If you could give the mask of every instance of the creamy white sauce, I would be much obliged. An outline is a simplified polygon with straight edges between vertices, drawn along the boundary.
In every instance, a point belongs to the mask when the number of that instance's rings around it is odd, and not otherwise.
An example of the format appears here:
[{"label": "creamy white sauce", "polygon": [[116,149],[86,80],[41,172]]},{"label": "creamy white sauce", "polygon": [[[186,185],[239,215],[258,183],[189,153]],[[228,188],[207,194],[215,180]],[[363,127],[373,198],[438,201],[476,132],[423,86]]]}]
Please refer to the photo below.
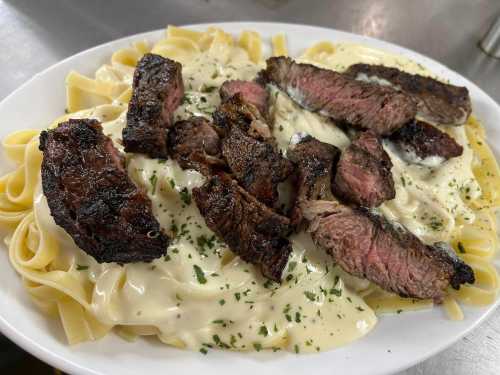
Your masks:
[{"label": "creamy white sauce", "polygon": [[[175,238],[169,248],[166,256],[151,263],[118,264],[100,264],[75,246],[70,237],[53,222],[44,197],[40,193],[34,205],[41,225],[57,237],[65,249],[58,257],[77,278],[87,278],[95,283],[91,308],[100,321],[111,324],[142,326],[145,332],[158,335],[166,342],[177,336],[191,349],[198,350],[205,344],[243,350],[283,344],[280,338],[286,336],[285,348],[291,351],[307,352],[323,350],[344,345],[363,336],[373,328],[377,320],[373,312],[355,292],[366,288],[369,282],[350,276],[335,268],[330,257],[314,245],[306,233],[291,236],[293,250],[281,285],[267,282],[256,268],[234,256],[209,230],[190,197],[192,188],[203,183],[204,177],[194,171],[184,171],[172,160],[163,162],[132,154],[127,156],[129,174],[136,184],[145,189],[152,201],[154,213],[164,230]],[[387,147],[394,166],[392,170],[396,188],[396,198],[383,204],[380,210],[385,216],[400,222],[426,241],[447,240],[457,221],[473,221],[473,215],[464,202],[465,193],[475,198],[480,192],[471,172],[472,155],[462,126],[448,131],[464,148],[464,154],[433,168],[409,165]],[[186,118],[194,114],[208,117],[219,103],[218,86],[228,79],[252,79],[261,67],[250,62],[242,50],[235,48],[224,63],[211,56],[204,54],[182,68],[187,97],[175,114],[176,119]],[[343,149],[350,143],[349,138],[328,119],[298,107],[284,94],[272,88],[273,133],[280,148],[285,152],[294,133],[305,133]],[[355,62],[382,63],[412,72],[425,73],[416,63],[361,46],[345,44],[337,46],[337,52],[327,60],[327,67],[341,71]],[[125,111],[106,118],[111,113],[109,109],[82,112],[81,117],[90,116],[103,121],[104,133],[111,136],[116,146],[121,150],[121,131],[125,124]],[[99,74],[107,79],[130,82],[133,72],[125,70],[119,74],[109,68],[101,68]],[[89,267],[83,270],[77,265]]]},{"label": "creamy white sauce", "polygon": [[399,90],[400,88],[396,85],[394,85],[389,81],[383,78],[374,75],[370,76],[369,76],[365,73],[358,73],[356,77],[356,80],[358,80],[370,83],[375,83],[382,86],[389,86],[394,87],[394,88]]}]

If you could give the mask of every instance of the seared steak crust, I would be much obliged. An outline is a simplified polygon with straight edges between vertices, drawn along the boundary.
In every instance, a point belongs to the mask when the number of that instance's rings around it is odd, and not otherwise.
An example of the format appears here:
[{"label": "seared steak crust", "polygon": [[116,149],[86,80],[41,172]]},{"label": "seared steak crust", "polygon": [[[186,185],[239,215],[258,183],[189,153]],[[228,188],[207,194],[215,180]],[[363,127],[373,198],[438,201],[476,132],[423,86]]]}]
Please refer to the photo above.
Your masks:
[{"label": "seared steak crust", "polygon": [[272,145],[264,141],[257,140],[243,132],[240,128],[233,126],[228,135],[223,141],[222,150],[222,154],[234,176],[240,183],[245,190],[259,200],[270,207],[276,206],[278,199],[278,186],[279,182],[283,181],[293,172],[293,167],[291,163],[275,150]]},{"label": "seared steak crust", "polygon": [[436,156],[447,160],[461,155],[463,151],[462,146],[457,143],[452,137],[433,126],[427,123],[420,121],[414,121],[400,129],[391,135],[390,139],[404,152],[408,154],[414,155],[418,158],[423,159],[430,157]]},{"label": "seared steak crust", "polygon": [[456,289],[463,283],[474,283],[474,274],[471,268],[460,260],[453,251],[443,247],[441,243],[434,246],[427,246],[403,227],[390,224],[386,219],[362,209],[354,209],[335,202],[323,201],[312,201],[304,205],[304,214],[311,222],[309,229],[314,241],[332,255],[335,260],[346,272],[369,280],[387,290],[405,297],[424,299],[432,299],[438,303],[442,301],[449,285]]},{"label": "seared steak crust", "polygon": [[268,116],[268,107],[269,95],[266,89],[258,83],[253,81],[233,80],[229,80],[222,84],[219,90],[222,102],[226,101],[239,92],[242,96],[244,101],[256,107],[264,118]]},{"label": "seared steak crust", "polygon": [[416,104],[406,95],[391,88],[374,85],[354,80],[342,74],[308,64],[299,64],[287,57],[273,57],[267,60],[267,68],[262,75],[267,81],[276,85],[288,94],[292,100],[308,110],[327,116],[340,123],[346,123],[361,129],[371,129],[378,134],[383,135],[389,134],[401,127],[415,117],[416,111]]},{"label": "seared steak crust", "polygon": [[206,118],[200,117],[191,117],[190,119],[176,122],[170,130],[168,134],[168,147],[170,156],[179,163],[183,169],[194,169],[205,175],[210,175],[213,168],[224,166],[221,153],[221,142],[217,133],[210,122]]},{"label": "seared steak crust", "polygon": [[237,254],[244,260],[260,267],[262,274],[272,280],[279,282],[284,268],[291,252],[291,246],[286,237],[290,231],[289,220],[285,217],[277,214],[249,194],[227,175],[220,174],[212,177],[202,187],[193,189],[193,197],[208,227],[228,245],[231,250]]},{"label": "seared steak crust", "polygon": [[275,206],[278,201],[278,184],[286,179],[293,171],[293,166],[291,162],[284,158],[274,145],[274,140],[268,127],[255,107],[244,100],[242,95],[238,93],[222,104],[213,114],[215,124],[219,134],[223,137],[222,146],[222,154],[234,176],[243,187],[260,201],[271,207]]},{"label": "seared steak crust", "polygon": [[392,68],[379,65],[360,64],[356,64],[349,67],[345,74],[350,78],[374,81],[379,83],[383,80],[387,81],[390,85],[410,95],[417,105],[418,115],[427,120],[436,123],[452,125],[461,125],[466,121],[472,110],[470,97],[467,88],[443,83],[432,78],[406,73],[396,68]]},{"label": "seared steak crust", "polygon": [[237,93],[222,103],[212,115],[217,130],[222,137],[225,137],[233,126],[237,126],[244,132],[258,140],[266,140],[270,142],[274,142],[270,128],[256,107],[250,103],[245,101],[245,99],[241,93]]},{"label": "seared steak crust", "polygon": [[122,133],[124,146],[126,152],[144,153],[153,158],[167,158],[167,128],[171,125],[173,113],[180,103],[184,94],[184,89],[181,72],[182,65],[174,61],[155,54],[145,54],[139,62],[134,73],[132,98],[129,103],[127,115],[127,124]]},{"label": "seared steak crust", "polygon": [[56,223],[70,235],[78,246],[99,262],[114,262],[123,263],[143,261],[150,261],[165,254],[170,240],[162,231],[152,212],[151,203],[146,194],[135,186],[126,173],[123,157],[113,145],[111,139],[103,135],[102,127],[96,120],[80,119],[60,123],[56,129],[42,132],[40,136],[40,148],[43,152],[43,160],[41,170],[43,191],[47,199],[48,205]]},{"label": "seared steak crust", "polygon": [[334,199],[331,190],[331,181],[333,177],[333,168],[338,158],[340,152],[335,146],[321,142],[308,135],[296,134],[292,139],[292,143],[287,152],[287,157],[297,166],[295,176],[296,196],[294,205],[291,216],[293,226],[299,226],[302,221],[301,203],[311,200],[329,200]]},{"label": "seared steak crust", "polygon": [[394,182],[391,173],[392,163],[389,157],[383,148],[379,137],[370,130],[361,134],[343,151],[338,164],[333,186],[333,190],[336,195],[346,201],[360,206],[369,207],[375,207],[387,200],[393,199],[395,196]]}]

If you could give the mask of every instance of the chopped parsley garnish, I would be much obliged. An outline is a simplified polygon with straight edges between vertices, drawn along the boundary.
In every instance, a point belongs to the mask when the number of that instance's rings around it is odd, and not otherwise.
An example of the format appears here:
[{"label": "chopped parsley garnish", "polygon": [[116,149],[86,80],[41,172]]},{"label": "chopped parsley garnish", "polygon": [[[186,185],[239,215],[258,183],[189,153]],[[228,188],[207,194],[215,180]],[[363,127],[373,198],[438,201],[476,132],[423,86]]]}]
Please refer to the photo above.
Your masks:
[{"label": "chopped parsley garnish", "polygon": [[254,349],[258,352],[262,350],[262,345],[259,343],[253,343],[253,345]]},{"label": "chopped parsley garnish", "polygon": [[153,174],[149,179],[149,181],[152,187],[152,192],[150,193],[154,195],[156,191],[156,187],[158,179],[158,178],[156,174]]},{"label": "chopped parsley garnish", "polygon": [[358,306],[356,306],[356,309],[361,312],[365,310],[361,307],[359,306]]},{"label": "chopped parsley garnish", "polygon": [[341,289],[331,288],[329,291],[329,293],[339,297],[342,295],[342,291]]},{"label": "chopped parsley garnish", "polygon": [[196,276],[197,279],[200,284],[205,284],[207,281],[204,274],[203,270],[197,265],[193,265],[193,266]]},{"label": "chopped parsley garnish", "polygon": [[174,179],[170,178],[172,179],[169,179],[169,183],[172,188],[175,188],[175,184],[176,186]]},{"label": "chopped parsley garnish", "polygon": [[90,266],[82,265],[77,264],[76,269],[78,271],[87,270],[89,267]]},{"label": "chopped parsley garnish", "polygon": [[237,293],[234,293],[235,299],[238,301],[240,301],[241,297],[241,294],[239,292],[235,292]]},{"label": "chopped parsley garnish", "polygon": [[261,326],[259,329],[259,330],[258,334],[263,336],[266,337],[268,336],[268,330],[266,326]]},{"label": "chopped parsley garnish", "polygon": [[297,311],[295,314],[295,321],[296,323],[300,323],[301,321],[301,316],[300,312]]},{"label": "chopped parsley garnish", "polygon": [[297,355],[299,352],[299,347],[296,343],[294,346],[294,350]]},{"label": "chopped parsley garnish", "polygon": [[208,352],[207,349],[206,349],[202,347],[202,348],[199,349],[200,353],[204,354],[205,356]]},{"label": "chopped parsley garnish", "polygon": [[311,301],[314,302],[316,299],[316,294],[314,293],[309,291],[305,291],[304,293],[307,298]]},{"label": "chopped parsley garnish", "polygon": [[191,195],[187,188],[185,186],[179,193],[180,197],[184,204],[189,205],[191,204]]},{"label": "chopped parsley garnish", "polygon": [[297,262],[293,261],[291,261],[290,263],[289,261],[288,267],[288,271],[289,273],[293,272],[297,265]]},{"label": "chopped parsley garnish", "polygon": [[224,299],[220,299],[219,302],[219,303],[222,307],[226,302]]}]

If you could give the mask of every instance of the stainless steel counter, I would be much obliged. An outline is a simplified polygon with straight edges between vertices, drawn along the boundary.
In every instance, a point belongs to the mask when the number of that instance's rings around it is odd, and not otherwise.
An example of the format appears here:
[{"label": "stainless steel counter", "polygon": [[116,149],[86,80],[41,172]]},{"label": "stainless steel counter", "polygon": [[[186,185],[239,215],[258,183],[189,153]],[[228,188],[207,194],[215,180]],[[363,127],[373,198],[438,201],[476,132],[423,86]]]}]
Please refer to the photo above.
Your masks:
[{"label": "stainless steel counter", "polygon": [[[375,37],[407,47],[436,59],[475,82],[500,103],[500,61],[486,56],[476,45],[500,11],[500,0],[306,0],[219,0],[125,1],[31,0],[0,0],[0,99],[42,70],[62,59],[90,47],[121,37],[163,27],[170,23],[179,25],[190,23],[251,20],[302,23],[329,27]],[[443,375],[500,374],[500,311],[498,311],[471,334],[437,356],[401,373],[407,375]]]}]

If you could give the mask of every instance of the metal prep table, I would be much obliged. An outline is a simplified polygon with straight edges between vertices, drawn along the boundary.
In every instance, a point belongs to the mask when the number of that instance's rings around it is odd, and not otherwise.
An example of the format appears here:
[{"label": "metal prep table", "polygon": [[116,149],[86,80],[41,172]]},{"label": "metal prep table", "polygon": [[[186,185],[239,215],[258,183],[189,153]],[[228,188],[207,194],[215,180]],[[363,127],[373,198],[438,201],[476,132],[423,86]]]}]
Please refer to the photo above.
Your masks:
[{"label": "metal prep table", "polygon": [[[0,100],[37,73],[62,59],[93,46],[128,35],[165,27],[169,22],[178,25],[203,22],[255,20],[300,23],[329,27],[378,38],[410,48],[438,60],[473,81],[500,103],[500,61],[485,55],[478,47],[478,43],[500,12],[500,0],[253,0],[156,0],[152,1],[114,0],[103,1],[53,0],[0,0]],[[430,359],[401,373],[405,375],[447,375],[500,374],[500,310],[498,310],[485,323],[450,348]],[[0,336],[0,373],[52,373],[51,369],[17,348],[6,339]]]}]

